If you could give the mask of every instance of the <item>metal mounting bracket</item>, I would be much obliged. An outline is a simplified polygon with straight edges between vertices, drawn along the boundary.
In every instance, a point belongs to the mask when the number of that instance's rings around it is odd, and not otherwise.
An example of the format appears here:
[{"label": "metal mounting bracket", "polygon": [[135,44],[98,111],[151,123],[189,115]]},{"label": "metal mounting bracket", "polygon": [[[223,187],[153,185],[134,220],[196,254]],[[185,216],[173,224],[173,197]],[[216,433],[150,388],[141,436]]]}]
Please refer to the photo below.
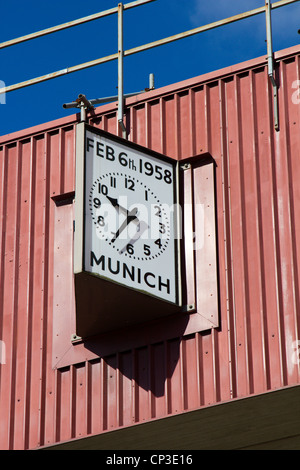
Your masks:
[{"label": "metal mounting bracket", "polygon": [[189,163],[185,163],[181,165],[180,164],[180,169],[183,170],[187,170],[191,168],[191,164]]},{"label": "metal mounting bracket", "polygon": [[183,312],[188,313],[192,313],[196,311],[196,307],[195,304],[190,304],[183,306]]},{"label": "metal mounting bracket", "polygon": [[[94,110],[94,105],[107,103],[117,101],[119,96],[112,96],[94,99],[88,100],[84,94],[79,94],[77,99],[72,102],[63,104],[63,109],[76,108],[80,108],[81,112],[81,122],[86,122],[86,114],[87,110]],[[153,74],[149,74],[149,88],[145,88],[144,90],[137,92],[127,94],[123,95],[123,99],[130,98],[130,97],[139,95],[154,89],[154,78]]]},{"label": "metal mounting bracket", "polygon": [[82,342],[82,338],[81,337],[76,335],[77,334],[72,334],[71,337],[71,343],[74,344]]}]

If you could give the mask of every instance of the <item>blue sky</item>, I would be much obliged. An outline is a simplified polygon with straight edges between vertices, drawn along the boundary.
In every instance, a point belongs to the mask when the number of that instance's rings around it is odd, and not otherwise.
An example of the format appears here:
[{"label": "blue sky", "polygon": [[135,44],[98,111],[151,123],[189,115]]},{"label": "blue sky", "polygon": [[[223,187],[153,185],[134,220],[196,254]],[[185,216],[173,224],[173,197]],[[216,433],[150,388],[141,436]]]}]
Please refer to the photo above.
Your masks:
[{"label": "blue sky", "polygon": [[[141,90],[148,86],[149,73],[154,73],[156,88],[171,84],[259,56],[266,54],[265,15],[259,15],[248,19],[125,58],[124,63],[124,92],[129,93]],[[108,17],[1,50],[0,81],[7,86],[117,52],[117,14]],[[84,93],[89,99],[117,95],[117,60],[6,94],[4,105],[0,99],[0,136],[72,114],[75,110],[64,110],[61,105],[76,99],[79,93]],[[128,49],[178,33],[264,5],[264,0],[156,0],[145,5],[124,12],[124,49]],[[0,42],[5,41],[117,6],[119,0],[43,0],[13,0],[6,2],[2,0]],[[274,10],[272,18],[274,51],[298,44],[300,40],[300,1],[285,7]]]}]

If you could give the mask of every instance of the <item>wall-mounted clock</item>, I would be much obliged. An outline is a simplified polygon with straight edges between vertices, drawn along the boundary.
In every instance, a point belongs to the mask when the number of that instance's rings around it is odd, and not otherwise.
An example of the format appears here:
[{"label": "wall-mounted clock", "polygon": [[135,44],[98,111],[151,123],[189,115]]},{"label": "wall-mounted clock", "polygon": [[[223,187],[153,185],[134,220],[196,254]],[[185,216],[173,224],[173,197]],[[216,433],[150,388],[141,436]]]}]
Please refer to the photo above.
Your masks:
[{"label": "wall-mounted clock", "polygon": [[[76,187],[75,206],[76,210],[75,225],[74,274],[86,273],[92,276],[93,280],[86,278],[84,285],[91,284],[95,285],[95,279],[102,281],[97,288],[102,297],[102,311],[99,315],[105,315],[106,310],[110,310],[110,318],[114,316],[113,308],[118,309],[115,297],[117,296],[122,306],[127,302],[128,314],[138,309],[139,313],[132,313],[132,318],[139,314],[139,322],[143,317],[143,310],[153,309],[153,316],[169,314],[168,304],[179,310],[181,306],[179,237],[178,226],[180,215],[180,208],[178,204],[178,162],[95,128],[85,125],[78,130],[80,136],[76,159]],[[118,318],[120,312],[114,312]],[[87,300],[90,295],[84,295]]]}]

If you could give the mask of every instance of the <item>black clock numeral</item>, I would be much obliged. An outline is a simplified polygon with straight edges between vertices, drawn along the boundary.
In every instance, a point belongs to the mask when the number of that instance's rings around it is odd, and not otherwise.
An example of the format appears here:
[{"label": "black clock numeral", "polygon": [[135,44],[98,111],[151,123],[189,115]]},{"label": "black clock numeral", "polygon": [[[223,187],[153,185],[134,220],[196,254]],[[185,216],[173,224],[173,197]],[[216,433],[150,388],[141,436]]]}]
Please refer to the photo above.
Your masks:
[{"label": "black clock numeral", "polygon": [[150,256],[151,254],[151,250],[149,245],[144,244],[144,253],[146,256]]},{"label": "black clock numeral", "polygon": [[93,200],[94,206],[96,209],[100,208],[101,204],[101,202],[99,198],[94,198]]},{"label": "black clock numeral", "polygon": [[162,234],[166,233],[165,225],[164,224],[160,222],[159,225],[160,229],[159,230],[160,233]]},{"label": "black clock numeral", "polygon": [[99,226],[104,227],[105,225],[105,221],[103,216],[98,216],[97,223]]},{"label": "black clock numeral", "polygon": [[112,176],[111,175],[110,181],[110,185],[112,188],[116,188],[116,178]]},{"label": "black clock numeral", "polygon": [[108,192],[108,190],[107,186],[99,182],[98,185],[98,190],[99,194],[103,194],[103,195],[107,196]]},{"label": "black clock numeral", "polygon": [[131,191],[135,191],[135,184],[133,180],[131,179],[127,179],[129,178],[125,177],[125,188],[131,190]]},{"label": "black clock numeral", "polygon": [[155,214],[156,216],[161,217],[161,210],[160,206],[156,205],[153,207],[158,210],[156,212]]},{"label": "black clock numeral", "polygon": [[134,253],[134,248],[132,244],[128,244],[126,247],[128,254],[133,255]]},{"label": "black clock numeral", "polygon": [[154,242],[157,246],[158,244],[158,246],[161,250],[162,244],[162,243],[160,239],[158,239]]}]

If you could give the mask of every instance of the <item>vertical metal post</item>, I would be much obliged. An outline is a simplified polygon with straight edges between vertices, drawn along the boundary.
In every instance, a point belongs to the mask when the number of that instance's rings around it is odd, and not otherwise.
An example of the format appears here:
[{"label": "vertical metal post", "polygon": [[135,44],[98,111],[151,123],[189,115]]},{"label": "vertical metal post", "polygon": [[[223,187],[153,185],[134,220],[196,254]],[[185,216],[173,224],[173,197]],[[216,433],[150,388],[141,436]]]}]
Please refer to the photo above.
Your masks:
[{"label": "vertical metal post", "polygon": [[154,79],[154,75],[155,74],[151,73],[149,75],[149,89],[152,90],[155,88]]},{"label": "vertical metal post", "polygon": [[81,122],[86,122],[86,110],[84,105],[81,101],[80,108]]},{"label": "vertical metal post", "polygon": [[275,130],[279,130],[278,104],[278,88],[275,80],[274,73],[273,49],[272,36],[271,13],[271,0],[265,0],[266,16],[266,24],[267,40],[268,62],[268,73],[273,89],[274,116],[274,122]]},{"label": "vertical metal post", "polygon": [[123,43],[123,4],[119,2],[118,7],[118,121],[120,128],[121,126],[123,138],[126,138],[126,130],[123,119],[124,115],[124,97],[123,74],[123,60],[124,56]]}]

